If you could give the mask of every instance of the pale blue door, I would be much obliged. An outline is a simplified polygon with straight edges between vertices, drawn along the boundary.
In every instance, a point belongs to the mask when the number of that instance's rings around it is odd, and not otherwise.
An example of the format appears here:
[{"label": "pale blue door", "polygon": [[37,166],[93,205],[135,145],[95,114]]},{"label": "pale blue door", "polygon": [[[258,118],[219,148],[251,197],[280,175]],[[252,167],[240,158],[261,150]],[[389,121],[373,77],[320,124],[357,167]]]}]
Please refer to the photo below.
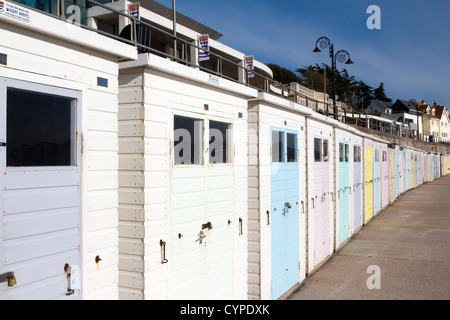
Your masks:
[{"label": "pale blue door", "polygon": [[272,290],[272,299],[277,299],[299,282],[299,179],[298,156],[298,136],[297,132],[290,131],[276,128],[271,128],[272,157],[271,166],[271,228],[271,268]]},{"label": "pale blue door", "polygon": [[345,240],[349,238],[350,232],[349,213],[350,215],[350,203],[349,168],[349,144],[344,142],[339,142],[339,187],[338,191],[339,203],[339,244],[342,244]]}]

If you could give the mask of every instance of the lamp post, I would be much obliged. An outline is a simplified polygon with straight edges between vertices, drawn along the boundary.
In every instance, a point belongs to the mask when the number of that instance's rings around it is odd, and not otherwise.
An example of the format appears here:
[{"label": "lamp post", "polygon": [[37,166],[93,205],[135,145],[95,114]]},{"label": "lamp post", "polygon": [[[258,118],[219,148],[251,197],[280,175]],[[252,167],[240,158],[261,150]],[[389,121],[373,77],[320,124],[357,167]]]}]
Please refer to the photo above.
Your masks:
[{"label": "lamp post", "polygon": [[331,69],[332,67],[332,74],[333,96],[333,108],[334,118],[337,119],[338,115],[335,97],[336,97],[335,92],[335,75],[336,61],[342,63],[349,64],[353,64],[353,62],[350,58],[350,54],[345,50],[339,50],[335,55],[334,50],[334,46],[331,42],[327,37],[321,37],[316,40],[316,47],[312,52],[321,52],[320,49],[324,49],[329,48],[329,57],[331,58],[332,64]]},{"label": "lamp post", "polygon": [[419,133],[419,114],[418,105],[415,99],[411,99],[410,98],[409,103],[413,103],[411,104],[415,105],[416,109],[417,121],[417,139],[420,140]]}]

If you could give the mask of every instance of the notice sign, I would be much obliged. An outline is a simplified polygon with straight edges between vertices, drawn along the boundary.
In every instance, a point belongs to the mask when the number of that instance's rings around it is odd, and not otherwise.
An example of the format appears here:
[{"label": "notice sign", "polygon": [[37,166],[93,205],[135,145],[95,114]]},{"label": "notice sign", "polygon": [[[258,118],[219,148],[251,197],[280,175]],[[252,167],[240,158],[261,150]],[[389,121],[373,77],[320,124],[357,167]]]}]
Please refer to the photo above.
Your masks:
[{"label": "notice sign", "polygon": [[22,21],[29,22],[30,22],[30,17],[29,10],[26,9],[16,5],[8,3],[9,2],[0,1],[0,14],[2,14]]},{"label": "notice sign", "polygon": [[[209,35],[205,34],[207,35],[199,35],[198,38],[198,46],[202,48],[203,50],[199,49],[198,52],[198,61],[203,61],[208,60],[210,59],[209,46]],[[209,50],[207,51],[203,51],[205,50]]]},{"label": "notice sign", "polygon": [[252,55],[250,56],[244,56],[244,59],[245,67],[248,71],[248,77],[250,78],[254,77],[254,72],[253,74],[254,66],[254,56]]},{"label": "notice sign", "polygon": [[128,5],[128,9],[129,15],[137,19],[139,19],[140,18],[139,13],[140,4],[138,1],[137,3],[133,3]]}]

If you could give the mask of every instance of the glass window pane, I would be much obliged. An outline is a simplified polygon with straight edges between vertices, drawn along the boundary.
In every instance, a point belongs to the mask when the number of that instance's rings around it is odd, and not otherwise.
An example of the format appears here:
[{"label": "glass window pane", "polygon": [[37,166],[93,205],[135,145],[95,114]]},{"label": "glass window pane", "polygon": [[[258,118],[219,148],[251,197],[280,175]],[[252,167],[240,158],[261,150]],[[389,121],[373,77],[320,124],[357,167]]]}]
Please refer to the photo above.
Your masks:
[{"label": "glass window pane", "polygon": [[203,131],[203,121],[198,119],[175,115],[174,118],[174,162],[176,165],[181,164],[202,164],[203,141],[202,137]]},{"label": "glass window pane", "polygon": [[209,163],[231,163],[231,152],[230,143],[231,125],[227,123],[220,122],[214,121],[209,121]]},{"label": "glass window pane", "polygon": [[285,140],[285,136],[284,132],[281,132],[277,130],[272,130],[272,162],[285,162],[285,154],[284,150]]},{"label": "glass window pane", "polygon": [[344,145],[345,149],[344,156],[344,160],[345,162],[349,162],[349,145],[347,144]]},{"label": "glass window pane", "polygon": [[322,143],[321,139],[315,138],[314,141],[314,154],[315,162],[321,162],[322,160]]},{"label": "glass window pane", "polygon": [[7,166],[11,167],[34,166],[70,166],[75,164],[75,99],[23,90],[7,88]]},{"label": "glass window pane", "polygon": [[297,156],[298,158],[297,152],[298,148],[297,147],[297,134],[289,133],[287,133],[287,162],[297,162]]},{"label": "glass window pane", "polygon": [[344,158],[344,147],[343,143],[339,143],[339,162],[343,162]]},{"label": "glass window pane", "polygon": [[329,158],[328,149],[328,140],[323,140],[323,160],[324,162],[328,162]]}]

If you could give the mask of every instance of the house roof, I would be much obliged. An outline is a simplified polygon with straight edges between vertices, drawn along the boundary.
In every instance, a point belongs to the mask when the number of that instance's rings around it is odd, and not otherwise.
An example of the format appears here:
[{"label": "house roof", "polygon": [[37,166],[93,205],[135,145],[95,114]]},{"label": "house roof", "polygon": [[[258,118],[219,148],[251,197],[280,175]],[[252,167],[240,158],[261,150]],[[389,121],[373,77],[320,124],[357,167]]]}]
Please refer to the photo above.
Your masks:
[{"label": "house roof", "polygon": [[415,104],[412,102],[401,99],[399,99],[396,101],[402,104],[407,108],[410,109],[415,110]]},{"label": "house roof", "polygon": [[371,112],[377,113],[379,112],[383,112],[388,108],[392,108],[392,103],[375,99],[376,100],[373,100],[371,104],[368,108]]},{"label": "house roof", "polygon": [[444,108],[445,107],[441,106],[438,105],[434,107],[436,110],[435,114],[438,119],[441,119],[442,118],[443,110],[444,112]]},{"label": "house roof", "polygon": [[[416,104],[420,111],[421,111],[428,117],[434,119],[441,119],[445,107],[444,106],[436,105],[430,105],[423,103],[416,103]],[[432,115],[431,112],[428,114],[427,115],[426,111],[428,107],[435,110],[435,115]]]}]

